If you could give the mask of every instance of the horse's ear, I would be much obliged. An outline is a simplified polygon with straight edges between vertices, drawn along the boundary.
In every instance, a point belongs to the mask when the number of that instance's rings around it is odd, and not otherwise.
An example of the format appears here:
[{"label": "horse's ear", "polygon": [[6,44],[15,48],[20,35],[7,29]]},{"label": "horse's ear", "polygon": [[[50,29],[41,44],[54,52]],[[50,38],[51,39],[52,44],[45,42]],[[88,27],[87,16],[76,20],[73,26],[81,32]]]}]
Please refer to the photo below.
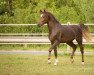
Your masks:
[{"label": "horse's ear", "polygon": [[42,10],[40,10],[40,13],[42,13]]},{"label": "horse's ear", "polygon": [[46,12],[45,8],[44,11],[45,12]]}]

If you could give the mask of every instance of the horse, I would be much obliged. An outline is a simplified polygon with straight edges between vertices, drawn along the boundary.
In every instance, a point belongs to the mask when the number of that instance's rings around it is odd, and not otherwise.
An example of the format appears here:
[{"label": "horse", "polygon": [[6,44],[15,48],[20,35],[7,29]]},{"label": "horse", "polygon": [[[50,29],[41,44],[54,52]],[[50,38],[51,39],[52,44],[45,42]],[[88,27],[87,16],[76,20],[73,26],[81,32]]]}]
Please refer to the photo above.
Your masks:
[{"label": "horse", "polygon": [[83,38],[84,37],[86,41],[90,41],[88,42],[92,41],[92,37],[90,36],[88,28],[82,23],[81,23],[77,25],[61,25],[56,19],[53,15],[53,14],[45,10],[44,11],[40,10],[40,17],[38,21],[38,24],[36,24],[40,27],[44,25],[45,24],[47,24],[48,29],[49,33],[48,37],[51,43],[51,47],[49,49],[48,64],[52,63],[51,62],[51,61],[50,59],[52,50],[54,50],[55,60],[54,66],[55,65],[59,64],[58,63],[57,54],[57,46],[61,43],[65,43],[69,45],[71,47],[72,47],[73,50],[70,58],[72,64],[74,61],[73,57],[77,47],[74,43],[73,40],[75,39],[77,42],[80,48],[80,49],[82,56],[82,65],[84,65],[84,48],[82,42],[84,41],[82,40]]}]

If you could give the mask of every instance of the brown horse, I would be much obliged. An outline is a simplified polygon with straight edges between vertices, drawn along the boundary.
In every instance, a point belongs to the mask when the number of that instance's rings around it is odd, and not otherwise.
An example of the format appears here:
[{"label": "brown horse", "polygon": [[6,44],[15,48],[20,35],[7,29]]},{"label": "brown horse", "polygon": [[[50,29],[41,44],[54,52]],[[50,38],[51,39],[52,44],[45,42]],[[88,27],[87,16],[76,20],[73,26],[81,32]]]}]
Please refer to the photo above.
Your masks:
[{"label": "brown horse", "polygon": [[86,40],[87,41],[92,41],[91,36],[90,36],[87,28],[84,24],[74,25],[64,25],[62,26],[51,13],[44,10],[45,11],[41,11],[40,9],[40,18],[38,22],[38,26],[40,27],[45,24],[47,23],[48,28],[49,32],[49,36],[48,36],[51,43],[51,48],[50,46],[49,52],[48,63],[51,63],[50,58],[52,49],[53,51],[54,49],[55,59],[56,59],[54,65],[57,65],[58,62],[57,57],[57,45],[59,45],[61,43],[65,43],[69,45],[69,46],[73,48],[73,51],[71,55],[71,63],[73,63],[74,59],[73,61],[74,52],[75,52],[77,47],[73,42],[73,41],[75,38],[80,47],[80,49],[82,56],[82,64],[84,64],[84,50],[82,42],[82,38],[83,36]]}]

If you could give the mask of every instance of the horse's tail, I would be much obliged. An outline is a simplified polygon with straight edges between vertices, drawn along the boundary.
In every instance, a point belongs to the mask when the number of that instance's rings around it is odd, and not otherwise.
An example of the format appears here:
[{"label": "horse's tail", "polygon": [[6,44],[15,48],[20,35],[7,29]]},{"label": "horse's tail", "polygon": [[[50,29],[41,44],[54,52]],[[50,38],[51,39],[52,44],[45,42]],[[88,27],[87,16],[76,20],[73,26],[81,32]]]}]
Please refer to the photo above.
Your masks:
[{"label": "horse's tail", "polygon": [[87,42],[92,42],[92,38],[89,31],[88,27],[83,24],[79,24],[82,30],[83,37],[84,37]]}]

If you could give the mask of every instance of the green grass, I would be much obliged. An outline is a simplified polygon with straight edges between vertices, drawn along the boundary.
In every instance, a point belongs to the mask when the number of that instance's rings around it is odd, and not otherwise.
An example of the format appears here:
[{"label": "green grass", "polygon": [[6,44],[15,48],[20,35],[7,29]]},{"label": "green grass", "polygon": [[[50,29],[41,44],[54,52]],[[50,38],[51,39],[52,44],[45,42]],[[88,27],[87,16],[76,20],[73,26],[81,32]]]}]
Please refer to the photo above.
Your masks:
[{"label": "green grass", "polygon": [[[27,47],[24,45],[0,45],[0,50],[12,51],[13,50],[24,50],[22,51],[26,50],[30,50],[41,51],[48,51],[48,50],[50,47],[50,45],[45,44],[37,45],[31,44],[33,45],[27,45]],[[90,53],[90,51],[94,52],[94,45],[84,45],[84,49],[85,51],[89,51]],[[58,47],[58,51],[66,51],[67,49],[67,45],[65,44],[60,44]],[[79,47],[77,47],[77,50],[80,51]],[[72,47],[71,50],[72,52]]]},{"label": "green grass", "polygon": [[47,57],[49,56],[45,55],[32,55],[28,54],[24,55],[14,54],[16,55],[9,54],[11,55],[5,54],[0,54],[0,75],[94,75],[94,54],[93,56],[91,55],[85,56],[85,64],[83,67],[81,64],[81,56],[77,56],[77,54],[74,59],[75,61],[72,65],[70,62],[70,56],[68,55],[64,55],[60,54],[58,57],[59,61],[59,64],[56,66],[52,65],[54,64],[54,57],[52,54],[52,62],[51,64],[47,64]]},{"label": "green grass", "polygon": [[[45,44],[41,44],[37,45],[33,44],[31,45],[27,45],[27,47],[24,45],[0,45],[0,50],[33,50],[40,51],[44,51],[49,49],[51,45],[49,44],[50,45]],[[58,49],[61,50],[66,50],[67,46],[66,48],[66,45],[63,44],[63,45],[58,46]]]}]

